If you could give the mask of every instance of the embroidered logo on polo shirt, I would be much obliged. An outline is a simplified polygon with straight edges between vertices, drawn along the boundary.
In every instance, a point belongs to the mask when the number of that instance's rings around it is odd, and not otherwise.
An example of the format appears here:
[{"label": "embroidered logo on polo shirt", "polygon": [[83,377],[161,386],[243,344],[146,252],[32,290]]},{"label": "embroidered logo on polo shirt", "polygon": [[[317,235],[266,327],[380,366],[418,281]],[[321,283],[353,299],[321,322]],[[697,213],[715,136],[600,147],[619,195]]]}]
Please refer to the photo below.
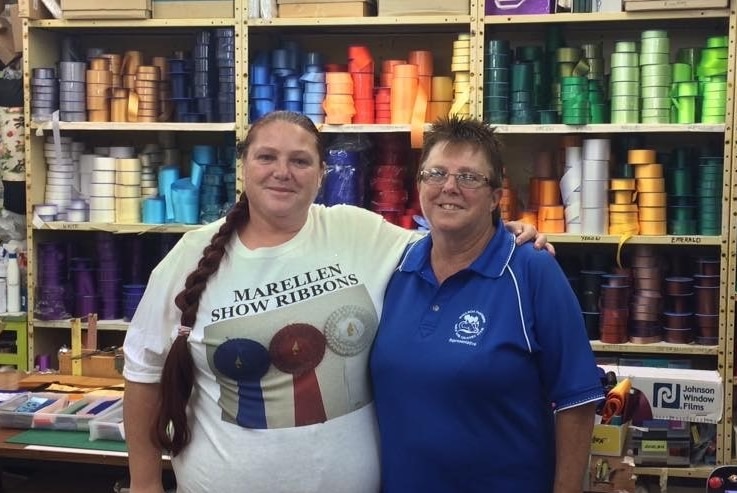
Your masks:
[{"label": "embroidered logo on polo shirt", "polygon": [[454,331],[456,338],[451,337],[448,342],[477,346],[474,340],[482,334],[485,329],[486,320],[484,314],[475,310],[469,310],[462,314],[459,318],[454,327]]}]

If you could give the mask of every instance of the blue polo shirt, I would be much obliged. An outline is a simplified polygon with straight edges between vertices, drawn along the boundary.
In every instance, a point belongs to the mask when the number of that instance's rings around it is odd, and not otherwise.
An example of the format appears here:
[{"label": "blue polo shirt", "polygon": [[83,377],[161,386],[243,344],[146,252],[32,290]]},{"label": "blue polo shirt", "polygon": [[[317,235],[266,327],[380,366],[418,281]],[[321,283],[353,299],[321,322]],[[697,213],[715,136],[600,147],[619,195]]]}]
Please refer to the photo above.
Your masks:
[{"label": "blue polo shirt", "polygon": [[535,250],[530,243],[518,246],[499,220],[495,234],[480,257],[471,266],[438,285],[430,264],[431,239],[429,235],[410,246],[387,288],[381,320],[370,361],[381,440],[382,492],[387,493],[510,493],[551,493],[555,466],[554,419],[553,407],[559,410],[602,399],[603,393],[578,303],[565,276],[552,255]]}]

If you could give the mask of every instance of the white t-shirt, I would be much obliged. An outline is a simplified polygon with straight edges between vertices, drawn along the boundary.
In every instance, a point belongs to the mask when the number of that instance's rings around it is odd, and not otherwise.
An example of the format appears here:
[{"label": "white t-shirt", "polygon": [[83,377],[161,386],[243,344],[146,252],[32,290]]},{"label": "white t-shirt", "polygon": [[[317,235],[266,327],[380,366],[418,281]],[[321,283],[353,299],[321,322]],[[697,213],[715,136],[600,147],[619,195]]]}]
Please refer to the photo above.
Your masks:
[{"label": "white t-shirt", "polygon": [[[352,206],[323,207],[312,205],[305,226],[294,238],[280,246],[248,250],[235,234],[217,272],[211,277],[201,298],[196,323],[188,340],[195,364],[195,384],[188,411],[193,441],[172,461],[180,493],[238,492],[318,492],[375,493],[380,485],[375,421],[367,365],[369,352],[380,316],[385,287],[406,245],[417,237],[416,233],[393,226],[375,214]],[[132,321],[125,342],[125,379],[145,383],[158,382],[166,355],[177,330],[180,313],[173,301],[221,222],[187,233],[153,272],[145,294]]]}]

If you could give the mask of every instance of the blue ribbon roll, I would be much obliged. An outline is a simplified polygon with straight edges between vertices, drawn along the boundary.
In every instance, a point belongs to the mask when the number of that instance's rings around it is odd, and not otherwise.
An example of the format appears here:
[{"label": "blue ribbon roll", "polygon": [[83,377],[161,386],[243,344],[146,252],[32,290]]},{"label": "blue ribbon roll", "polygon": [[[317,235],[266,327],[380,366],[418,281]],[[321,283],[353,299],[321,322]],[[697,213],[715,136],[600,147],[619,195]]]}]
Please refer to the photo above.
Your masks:
[{"label": "blue ribbon roll", "polygon": [[283,109],[287,111],[301,113],[303,110],[303,106],[301,101],[284,101],[283,104]]},{"label": "blue ribbon roll", "polygon": [[360,153],[356,151],[349,151],[342,149],[330,149],[326,157],[326,173],[322,195],[323,203],[327,205],[346,204],[361,206],[363,201],[363,172],[360,162]]},{"label": "blue ribbon roll", "polygon": [[283,101],[290,102],[297,102],[301,103],[303,99],[302,94],[302,89],[293,87],[285,87],[283,91]]},{"label": "blue ribbon roll", "polygon": [[321,105],[325,98],[325,94],[321,93],[309,93],[305,92],[303,96],[303,100],[305,104],[317,104]]},{"label": "blue ribbon roll", "polygon": [[303,110],[305,114],[318,115],[324,115],[325,113],[321,103],[306,103],[306,102],[302,104]]},{"label": "blue ribbon roll", "polygon": [[303,57],[303,61],[306,67],[313,65],[322,67],[323,61],[322,55],[318,52],[306,52]]},{"label": "blue ribbon roll", "polygon": [[322,95],[326,94],[326,83],[320,83],[304,82],[304,93],[313,93]]},{"label": "blue ribbon roll", "polygon": [[271,76],[270,69],[268,65],[253,64],[251,67],[250,80],[253,85],[266,85],[271,84]]},{"label": "blue ribbon roll", "polygon": [[286,49],[274,49],[271,54],[271,66],[275,69],[291,69],[289,62],[289,57],[288,53]]},{"label": "blue ribbon roll", "polygon": [[303,74],[300,78],[303,82],[316,83],[320,83],[324,85],[326,81],[326,77],[325,72],[321,71],[319,72],[307,72]]},{"label": "blue ribbon roll", "polygon": [[200,164],[206,165],[217,164],[217,149],[215,146],[205,145],[195,145],[192,149],[192,159]]},{"label": "blue ribbon roll", "polygon": [[172,184],[179,180],[180,173],[178,165],[166,165],[159,168],[158,178],[159,196],[164,197],[166,204],[166,222],[173,222],[175,217],[174,212],[174,208],[171,196],[171,190]]},{"label": "blue ribbon roll", "polygon": [[275,92],[275,85],[252,85],[250,89],[250,93],[251,98],[256,99],[273,99]]},{"label": "blue ribbon roll", "polygon": [[300,79],[300,77],[296,75],[290,75],[286,77],[285,78],[283,82],[283,87],[286,88],[301,88]]},{"label": "blue ribbon roll", "polygon": [[171,193],[174,212],[174,222],[184,224],[195,224],[199,223],[199,191],[192,183],[189,178],[181,178],[173,183],[171,187]]},{"label": "blue ribbon roll", "polygon": [[166,201],[164,197],[159,196],[155,197],[151,197],[143,199],[142,210],[142,222],[145,224],[161,224],[166,223]]}]

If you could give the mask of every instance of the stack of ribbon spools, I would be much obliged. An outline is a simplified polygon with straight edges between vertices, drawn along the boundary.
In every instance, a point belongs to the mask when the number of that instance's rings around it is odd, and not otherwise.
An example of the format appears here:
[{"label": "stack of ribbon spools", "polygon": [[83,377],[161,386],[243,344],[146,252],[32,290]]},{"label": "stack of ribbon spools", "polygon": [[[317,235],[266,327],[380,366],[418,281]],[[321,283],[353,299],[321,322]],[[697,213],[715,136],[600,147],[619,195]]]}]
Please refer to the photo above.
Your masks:
[{"label": "stack of ribbon spools", "polygon": [[67,290],[66,286],[67,274],[65,269],[66,261],[66,250],[63,244],[56,242],[44,242],[38,244],[37,249],[38,268],[37,285],[35,296],[34,316],[41,320],[59,320],[71,317],[66,308]]},{"label": "stack of ribbon spools", "polygon": [[370,124],[374,123],[375,114],[374,101],[374,62],[369,49],[364,46],[350,46],[348,49],[348,70],[353,80],[353,100],[355,108],[355,113],[352,120],[353,123]]},{"label": "stack of ribbon spools", "polygon": [[587,234],[607,234],[609,225],[609,215],[607,195],[609,183],[610,140],[606,139],[585,139],[583,143],[582,179],[581,188],[581,232]]},{"label": "stack of ribbon spools", "polygon": [[86,63],[82,62],[65,62],[63,61],[59,63],[60,75],[59,85],[60,121],[80,122],[86,120],[86,97],[85,92],[86,70]]},{"label": "stack of ribbon spools", "polygon": [[639,123],[640,80],[639,59],[635,41],[617,41],[611,59],[610,90],[611,122],[616,124]]},{"label": "stack of ribbon spools", "polygon": [[566,223],[565,228],[566,232],[571,233],[581,233],[582,229],[581,220],[581,207],[582,163],[583,157],[582,153],[581,140],[579,136],[563,136],[561,143],[563,150],[564,169],[560,182],[561,197],[563,202],[565,219]]},{"label": "stack of ribbon spools", "polygon": [[642,31],[641,36],[641,48],[639,60],[641,75],[641,123],[669,123],[671,114],[671,69],[669,56],[670,52],[670,41],[665,31],[655,30],[651,31]]},{"label": "stack of ribbon spools", "polygon": [[412,218],[406,219],[405,214],[408,195],[405,185],[406,175],[406,161],[409,144],[406,140],[406,136],[397,133],[378,134],[376,140],[376,165],[372,169],[372,176],[370,180],[370,209],[380,214],[389,222],[406,227],[410,227]]},{"label": "stack of ribbon spools", "polygon": [[629,330],[629,340],[634,343],[655,343],[662,341],[662,325],[661,316],[663,307],[662,288],[663,275],[661,258],[657,256],[652,246],[644,245],[635,245],[631,256],[632,274],[634,289],[632,294]]},{"label": "stack of ribbon spools", "polygon": [[491,124],[505,124],[509,122],[509,114],[510,72],[509,67],[511,60],[509,41],[504,40],[489,40],[486,45],[484,79],[484,120]]},{"label": "stack of ribbon spools", "polygon": [[617,344],[628,342],[629,301],[631,286],[629,276],[620,274],[603,274],[600,289],[600,342]]},{"label": "stack of ribbon spools", "polygon": [[[694,187],[693,158],[688,149],[675,149],[671,157],[671,161],[665,172],[667,196],[667,233],[673,235],[691,235],[698,234],[698,222],[695,217],[696,211],[694,196]],[[666,220],[664,209],[663,214],[658,220]]]},{"label": "stack of ribbon spools", "polygon": [[350,73],[346,72],[329,72],[326,74],[327,92],[323,104],[323,108],[325,112],[325,123],[330,124],[350,124],[356,112],[353,96],[353,79]]},{"label": "stack of ribbon spools", "polygon": [[451,114],[462,116],[470,116],[470,46],[471,38],[470,34],[459,34],[456,40],[453,41],[453,51],[451,63],[451,69],[454,79],[454,95],[453,104],[450,111]]},{"label": "stack of ribbon spools", "polygon": [[709,258],[705,257],[696,259],[697,273],[693,275],[696,298],[696,310],[694,314],[696,333],[696,343],[703,345],[717,345],[719,340],[719,300],[720,278],[720,260],[716,258]]},{"label": "stack of ribbon spools", "polygon": [[322,124],[325,120],[325,112],[322,105],[326,92],[326,76],[322,63],[320,54],[315,52],[310,52],[305,54],[304,61],[304,70],[300,79],[303,86],[303,112],[307,116],[316,124]]},{"label": "stack of ribbon spools", "polygon": [[697,70],[698,77],[701,88],[702,101],[701,106],[701,123],[717,124],[725,122],[728,84],[726,79],[728,67],[728,45],[729,41],[727,36],[715,36],[707,39],[707,46],[701,50],[701,55]]},{"label": "stack of ribbon spools", "polygon": [[664,313],[664,341],[674,343],[689,343],[693,341],[693,307],[694,295],[693,278],[689,277],[667,277],[665,280],[665,291],[666,297],[665,301],[666,309]]},{"label": "stack of ribbon spools", "polygon": [[51,119],[52,113],[58,109],[59,101],[59,91],[56,76],[55,68],[33,68],[31,74],[31,118],[35,121],[46,121]]},{"label": "stack of ribbon spools", "polygon": [[577,290],[576,290],[581,308],[588,337],[591,340],[599,340],[601,335],[600,329],[601,315],[601,309],[599,300],[601,291],[602,277],[607,272],[599,270],[581,270],[577,280]]}]

